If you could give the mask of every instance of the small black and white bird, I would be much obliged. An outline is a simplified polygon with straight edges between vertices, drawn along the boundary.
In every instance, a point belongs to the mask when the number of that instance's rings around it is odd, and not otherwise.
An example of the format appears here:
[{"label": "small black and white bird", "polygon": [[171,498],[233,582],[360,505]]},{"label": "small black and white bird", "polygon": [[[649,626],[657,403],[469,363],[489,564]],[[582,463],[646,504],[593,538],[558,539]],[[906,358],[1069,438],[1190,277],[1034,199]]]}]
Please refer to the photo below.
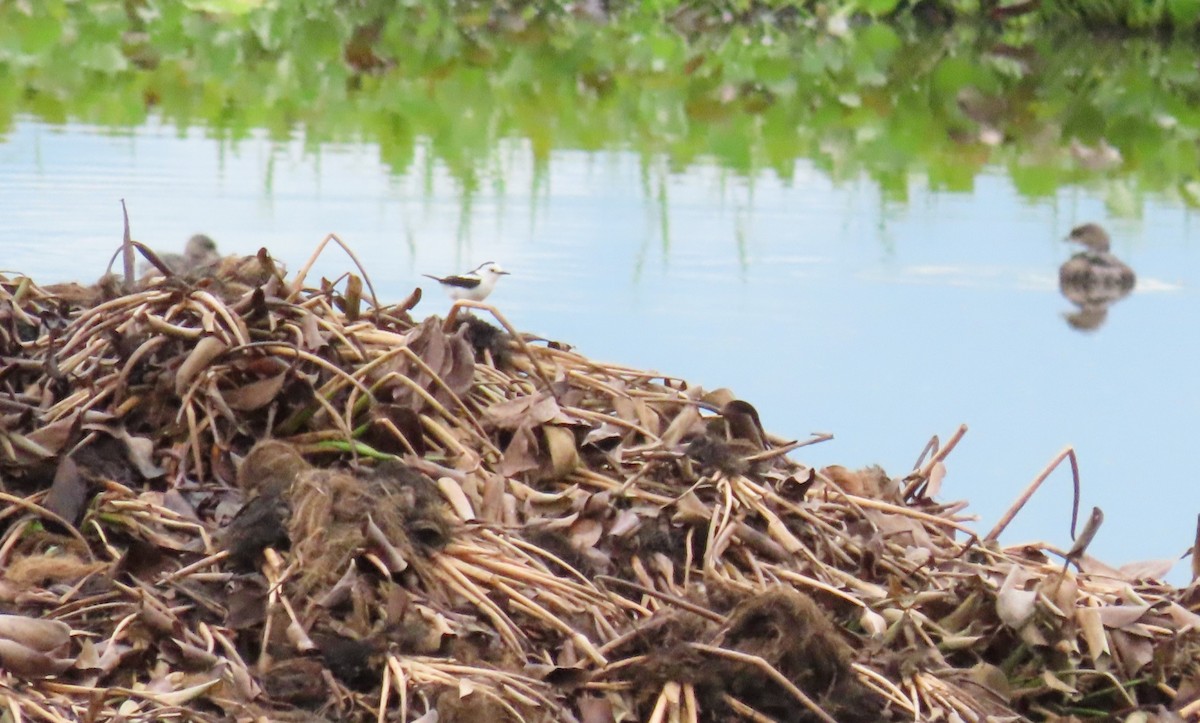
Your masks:
[{"label": "small black and white bird", "polygon": [[440,277],[427,274],[422,274],[438,282],[444,291],[454,300],[466,299],[479,302],[484,300],[493,290],[500,277],[509,273],[501,268],[498,264],[489,261],[482,264],[473,270],[465,274]]}]

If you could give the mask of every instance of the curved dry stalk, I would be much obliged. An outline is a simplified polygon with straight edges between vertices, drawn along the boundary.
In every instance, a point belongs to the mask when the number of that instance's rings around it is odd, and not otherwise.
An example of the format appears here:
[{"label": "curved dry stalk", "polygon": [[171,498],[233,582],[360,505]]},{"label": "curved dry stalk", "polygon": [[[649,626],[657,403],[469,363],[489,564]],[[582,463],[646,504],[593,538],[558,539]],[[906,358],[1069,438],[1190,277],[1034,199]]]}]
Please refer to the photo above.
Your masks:
[{"label": "curved dry stalk", "polygon": [[983,538],[983,542],[991,542],[997,539],[1002,532],[1015,517],[1053,471],[1061,464],[1064,459],[1069,459],[1071,464],[1073,487],[1073,499],[1071,525],[1071,536],[1074,540],[1077,520],[1080,494],[1080,483],[1077,457],[1073,447],[1068,446],[1057,454],[1045,468],[1038,474],[996,524]]},{"label": "curved dry stalk", "polygon": [[334,233],[330,233],[321,241],[305,263],[297,273],[290,286],[287,299],[291,300],[299,294],[308,273],[330,241],[336,242],[351,259],[360,272],[370,292],[374,309],[381,308],[375,291],[369,275],[353,250]]},{"label": "curved dry stalk", "polygon": [[225,304],[208,292],[203,290],[195,290],[188,296],[202,308],[220,318],[224,324],[223,328],[234,336],[232,340],[224,340],[232,346],[243,345],[249,343],[249,332],[242,320],[234,315]]},{"label": "curved dry stalk", "polygon": [[91,551],[87,541],[75,526],[54,512],[27,499],[18,497],[4,492],[0,492],[0,502],[6,502],[23,508],[37,516],[51,520],[60,526],[72,537],[76,539],[91,557]]},{"label": "curved dry stalk", "polygon": [[[588,579],[575,571],[582,584],[553,575],[537,562],[535,558],[522,554],[518,557],[526,563],[521,566],[504,561],[499,554],[459,543],[447,546],[445,553],[456,556],[469,555],[472,564],[485,568],[513,580],[524,581],[531,585],[542,589],[555,590],[562,594],[575,598],[576,604],[583,605],[610,602],[599,589],[595,588]],[[572,569],[564,563],[555,560],[566,569]],[[520,550],[514,545],[511,549]]]},{"label": "curved dry stalk", "polygon": [[614,584],[671,604],[672,605],[719,624],[723,624],[726,620],[725,616],[718,614],[673,594],[663,592],[651,587],[608,575],[598,575],[594,578],[601,583]]},{"label": "curved dry stalk", "polygon": [[493,315],[509,333],[529,360],[536,376],[540,379],[547,389],[552,389],[551,381],[542,368],[524,339],[500,312],[494,306],[466,299],[461,299],[454,302],[446,318],[443,327],[447,331],[454,328],[454,323],[461,308],[469,307],[487,311]]},{"label": "curved dry stalk", "polygon": [[[452,414],[431,394],[414,380],[407,376],[396,372],[390,372],[378,381],[376,386],[383,386],[390,381],[403,385],[422,398],[439,416],[455,426],[470,434],[480,446],[498,456],[501,454],[500,450],[490,442],[476,420],[472,419],[465,421]],[[458,404],[462,404],[461,399]]]},{"label": "curved dry stalk", "polygon": [[[499,454],[499,450],[495,448],[487,438],[486,433],[478,419],[472,411],[464,402],[427,363],[408,347],[404,345],[399,351],[414,363],[425,373],[429,375],[435,384],[450,396],[450,397],[463,412],[474,429],[483,445],[490,447]],[[453,417],[449,412],[445,411],[446,416]]]},{"label": "curved dry stalk", "polygon": [[522,649],[522,640],[525,636],[518,626],[493,602],[485,595],[481,589],[455,566],[454,558],[440,554],[433,557],[436,566],[448,574],[449,578],[442,581],[469,601],[493,621],[501,638],[515,651],[519,653]]},{"label": "curved dry stalk", "polygon": [[883,675],[863,664],[854,661],[851,665],[852,670],[857,673],[858,680],[892,704],[905,710],[911,715],[916,716],[916,710],[898,687]]},{"label": "curved dry stalk", "polygon": [[698,651],[752,665],[760,670],[782,687],[823,723],[836,723],[838,722],[815,703],[812,699],[766,661],[762,657],[702,643],[690,642],[688,646]]},{"label": "curved dry stalk", "polygon": [[808,440],[793,441],[782,446],[773,448],[745,457],[744,461],[748,463],[762,462],[785,456],[798,449],[832,440],[834,435],[826,433],[813,433]]}]

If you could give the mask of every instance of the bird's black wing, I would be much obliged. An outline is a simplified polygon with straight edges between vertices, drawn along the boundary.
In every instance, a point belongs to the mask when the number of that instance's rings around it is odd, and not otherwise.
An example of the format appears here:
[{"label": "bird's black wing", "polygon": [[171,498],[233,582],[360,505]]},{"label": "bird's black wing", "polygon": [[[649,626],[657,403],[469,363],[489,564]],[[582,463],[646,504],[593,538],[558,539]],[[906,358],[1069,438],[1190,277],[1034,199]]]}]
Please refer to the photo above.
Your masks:
[{"label": "bird's black wing", "polygon": [[463,276],[456,276],[438,277],[426,274],[427,277],[435,280],[444,285],[467,289],[472,289],[478,287],[482,281],[479,277]]}]

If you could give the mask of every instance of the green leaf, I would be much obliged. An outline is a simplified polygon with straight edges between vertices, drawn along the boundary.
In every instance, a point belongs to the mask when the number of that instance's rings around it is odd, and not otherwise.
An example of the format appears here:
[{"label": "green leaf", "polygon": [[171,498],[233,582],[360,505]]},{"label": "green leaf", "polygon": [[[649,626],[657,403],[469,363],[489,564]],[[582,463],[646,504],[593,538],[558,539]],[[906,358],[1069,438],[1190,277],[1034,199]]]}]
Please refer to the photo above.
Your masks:
[{"label": "green leaf", "polygon": [[1181,30],[1194,29],[1200,22],[1200,0],[1167,0],[1167,10],[1176,29]]},{"label": "green leaf", "polygon": [[866,13],[874,17],[878,17],[892,13],[898,5],[899,0],[857,0],[857,5]]}]

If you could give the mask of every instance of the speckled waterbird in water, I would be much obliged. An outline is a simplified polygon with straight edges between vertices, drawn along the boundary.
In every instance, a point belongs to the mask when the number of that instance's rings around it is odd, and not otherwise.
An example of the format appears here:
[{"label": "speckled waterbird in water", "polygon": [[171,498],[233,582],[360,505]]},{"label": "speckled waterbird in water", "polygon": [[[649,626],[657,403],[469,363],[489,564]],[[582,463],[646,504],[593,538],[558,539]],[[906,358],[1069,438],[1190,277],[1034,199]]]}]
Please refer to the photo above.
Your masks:
[{"label": "speckled waterbird in water", "polygon": [[482,264],[473,270],[464,274],[439,277],[427,274],[423,275],[438,282],[444,291],[454,300],[466,299],[479,302],[483,301],[493,290],[500,276],[510,274],[497,264],[489,261]]},{"label": "speckled waterbird in water", "polygon": [[1133,288],[1137,278],[1132,269],[1110,253],[1110,238],[1106,231],[1096,223],[1088,223],[1073,228],[1066,240],[1081,244],[1086,249],[1074,255],[1061,265],[1059,272],[1060,285],[1065,291],[1069,287],[1080,289],[1109,289],[1110,300],[1116,300]]},{"label": "speckled waterbird in water", "polygon": [[[221,256],[214,241],[205,234],[196,234],[189,239],[182,254],[170,253],[158,253],[158,257],[174,274],[186,274],[212,266],[221,260]],[[144,261],[139,269],[141,274],[156,270],[154,266]]]},{"label": "speckled waterbird in water", "polygon": [[1073,229],[1065,240],[1075,242],[1084,246],[1085,250],[1074,255],[1061,265],[1059,272],[1060,290],[1062,295],[1078,307],[1077,311],[1064,315],[1071,327],[1080,331],[1093,331],[1099,328],[1107,318],[1108,307],[1130,293],[1136,282],[1136,276],[1132,269],[1110,253],[1110,238],[1103,228],[1093,223],[1087,223]]}]

